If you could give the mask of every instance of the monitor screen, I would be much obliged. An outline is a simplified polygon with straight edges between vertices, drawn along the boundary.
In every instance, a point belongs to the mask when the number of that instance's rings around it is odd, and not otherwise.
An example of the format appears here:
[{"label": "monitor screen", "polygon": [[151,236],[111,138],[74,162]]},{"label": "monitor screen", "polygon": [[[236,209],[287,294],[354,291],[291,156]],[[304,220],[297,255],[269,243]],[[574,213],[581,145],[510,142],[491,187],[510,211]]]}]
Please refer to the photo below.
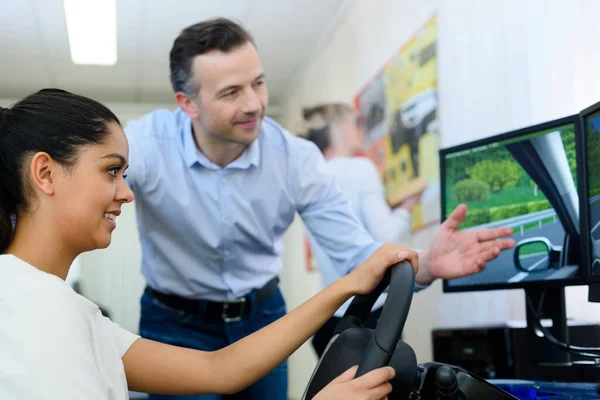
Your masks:
[{"label": "monitor screen", "polygon": [[585,180],[584,191],[588,193],[584,200],[588,204],[582,204],[582,209],[588,207],[587,214],[587,220],[582,220],[583,243],[589,246],[583,246],[583,250],[590,259],[586,260],[587,265],[591,265],[591,276],[600,276],[600,104],[582,112],[583,118],[583,148],[585,171]]},{"label": "monitor screen", "polygon": [[489,262],[481,273],[444,282],[444,291],[464,291],[530,287],[543,282],[545,286],[553,285],[576,284],[581,279],[579,265],[579,201],[577,189],[577,172],[575,135],[580,126],[577,115],[488,138],[475,142],[440,151],[440,159],[442,194],[442,216],[445,220],[458,204],[466,204],[468,208],[467,216],[458,229],[465,230],[508,226],[514,229],[512,237],[516,243],[515,248],[502,252],[497,259]]}]

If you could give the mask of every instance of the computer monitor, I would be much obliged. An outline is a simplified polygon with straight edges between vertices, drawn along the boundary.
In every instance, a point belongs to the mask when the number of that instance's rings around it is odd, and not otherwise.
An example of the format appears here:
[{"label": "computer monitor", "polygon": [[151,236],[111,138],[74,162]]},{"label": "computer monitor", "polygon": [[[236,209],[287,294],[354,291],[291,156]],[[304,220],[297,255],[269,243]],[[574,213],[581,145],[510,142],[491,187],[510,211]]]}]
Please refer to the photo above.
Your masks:
[{"label": "computer monitor", "polygon": [[536,287],[541,285],[545,288],[584,284],[583,273],[579,266],[580,244],[579,205],[577,170],[576,137],[580,129],[579,116],[573,115],[567,117],[449,148],[440,150],[441,194],[442,218],[446,219],[458,204],[463,203],[469,208],[466,219],[458,228],[462,230],[508,226],[514,229],[512,237],[516,243],[515,248],[502,252],[497,259],[488,262],[483,272],[466,277],[444,281],[444,291],[449,292]]},{"label": "computer monitor", "polygon": [[580,112],[581,124],[583,133],[578,138],[578,151],[581,155],[581,171],[580,178],[582,182],[581,190],[583,194],[580,203],[580,207],[582,211],[581,226],[582,256],[582,264],[590,267],[590,281],[600,281],[600,102]]},{"label": "computer monitor", "polygon": [[600,158],[600,102],[581,111],[579,115],[582,129],[582,134],[577,137],[577,151],[580,156],[579,168],[580,192],[584,195],[580,196],[581,224],[581,263],[586,266],[589,274],[588,279],[589,283],[588,300],[592,302],[600,302]]},{"label": "computer monitor", "polygon": [[[600,271],[596,271],[599,285],[593,286],[590,276],[591,259],[600,254],[595,245],[595,236],[600,220],[600,206],[597,197],[600,193],[600,173],[595,164],[600,162],[600,136],[595,126],[600,126],[600,106],[585,112],[446,149],[440,150],[441,194],[442,217],[444,221],[460,202],[468,206],[467,218],[458,228],[462,230],[506,226],[514,228],[515,248],[502,252],[498,258],[487,263],[485,271],[471,276],[444,281],[444,292],[452,292],[523,288],[526,295],[527,341],[530,366],[525,379],[570,379],[577,380],[592,376],[600,380],[600,369],[593,361],[591,365],[571,361],[566,313],[565,286],[576,285],[590,285],[590,293],[597,293],[600,302]],[[542,320],[550,322],[550,327],[543,331]],[[583,134],[582,123],[587,123],[589,129]],[[578,193],[590,193],[580,200]]]}]

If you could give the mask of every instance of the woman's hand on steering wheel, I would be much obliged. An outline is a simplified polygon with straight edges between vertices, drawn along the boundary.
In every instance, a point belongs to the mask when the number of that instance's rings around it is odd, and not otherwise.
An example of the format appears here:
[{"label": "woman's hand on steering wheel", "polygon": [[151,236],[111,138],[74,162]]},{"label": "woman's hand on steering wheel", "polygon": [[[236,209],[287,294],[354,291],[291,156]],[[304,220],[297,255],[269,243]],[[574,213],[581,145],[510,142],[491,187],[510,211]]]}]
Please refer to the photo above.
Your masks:
[{"label": "woman's hand on steering wheel", "polygon": [[335,379],[322,389],[312,400],[376,400],[387,399],[387,395],[392,392],[392,386],[389,382],[395,375],[394,369],[388,366],[376,369],[358,378],[353,379],[356,373],[358,367],[356,366],[349,369]]},{"label": "woman's hand on steering wheel", "polygon": [[399,247],[388,243],[383,243],[369,258],[347,275],[347,278],[351,280],[351,284],[356,294],[365,294],[369,293],[379,284],[388,268],[404,260],[411,262],[415,273],[418,271],[418,253],[412,250]]}]

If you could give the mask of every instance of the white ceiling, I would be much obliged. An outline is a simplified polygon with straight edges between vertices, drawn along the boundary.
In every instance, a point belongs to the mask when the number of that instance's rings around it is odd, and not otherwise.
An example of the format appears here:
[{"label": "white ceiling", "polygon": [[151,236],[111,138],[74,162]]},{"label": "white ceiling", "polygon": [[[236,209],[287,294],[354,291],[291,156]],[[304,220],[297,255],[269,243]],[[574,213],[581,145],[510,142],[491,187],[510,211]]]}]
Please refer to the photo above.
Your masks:
[{"label": "white ceiling", "polygon": [[75,65],[71,61],[62,0],[0,0],[0,98],[20,98],[43,87],[58,87],[92,97],[100,101],[150,103],[173,102],[173,94],[169,83],[168,56],[173,41],[182,29],[192,24],[211,17],[222,16],[237,19],[253,34],[263,60],[270,91],[270,106],[277,109],[291,86],[314,56],[326,45],[329,38],[343,20],[351,6],[352,0],[117,0],[118,61],[115,66],[93,66]]}]

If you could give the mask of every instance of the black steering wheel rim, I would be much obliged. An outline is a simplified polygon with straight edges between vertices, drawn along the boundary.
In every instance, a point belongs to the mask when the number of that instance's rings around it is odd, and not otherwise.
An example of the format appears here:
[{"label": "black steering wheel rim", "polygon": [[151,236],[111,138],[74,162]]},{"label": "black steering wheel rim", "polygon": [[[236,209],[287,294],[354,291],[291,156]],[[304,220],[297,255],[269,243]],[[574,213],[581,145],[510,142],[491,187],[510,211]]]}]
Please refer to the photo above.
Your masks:
[{"label": "black steering wheel rim", "polygon": [[355,296],[335,331],[343,330],[344,326],[356,326],[357,320],[362,324],[377,300],[388,285],[389,287],[388,295],[373,336],[367,350],[359,365],[356,377],[363,375],[370,371],[387,365],[401,336],[411,304],[414,290],[415,280],[414,271],[411,263],[407,261],[401,261],[388,269],[382,280],[371,293]]}]

